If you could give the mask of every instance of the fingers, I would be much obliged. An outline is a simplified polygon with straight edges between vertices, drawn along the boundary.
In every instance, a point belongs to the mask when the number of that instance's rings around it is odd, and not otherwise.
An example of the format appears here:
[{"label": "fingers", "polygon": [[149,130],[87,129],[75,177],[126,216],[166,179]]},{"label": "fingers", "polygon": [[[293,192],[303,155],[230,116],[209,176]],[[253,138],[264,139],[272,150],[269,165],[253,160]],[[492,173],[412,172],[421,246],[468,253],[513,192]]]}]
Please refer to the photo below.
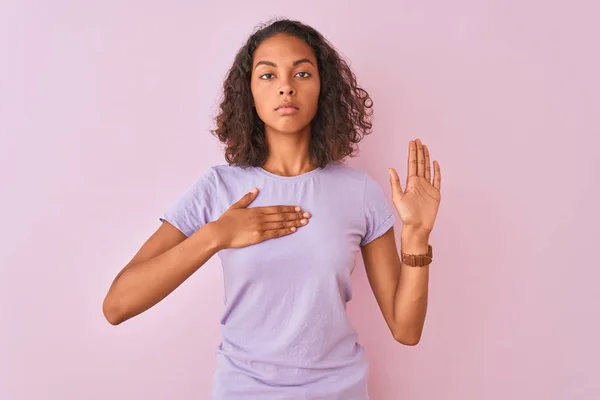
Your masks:
[{"label": "fingers", "polygon": [[311,214],[307,212],[295,212],[291,213],[269,214],[261,216],[261,230],[275,230],[294,227],[299,227],[307,225]]},{"label": "fingers", "polygon": [[392,189],[392,196],[394,197],[398,194],[403,194],[403,192],[401,186],[400,179],[397,173],[394,168],[389,168],[390,178],[390,182]]},{"label": "fingers", "polygon": [[424,162],[425,168],[425,174],[424,176],[426,180],[430,183],[431,183],[431,171],[430,156],[429,151],[426,145],[423,145],[425,160],[425,164]]},{"label": "fingers", "polygon": [[308,224],[308,220],[309,219],[305,218],[301,220],[280,221],[276,222],[267,222],[262,225],[259,235],[263,241],[270,239],[286,236],[296,232],[298,227]]},{"label": "fingers", "polygon": [[417,156],[417,176],[421,177],[425,177],[425,162],[424,149],[422,143],[419,138],[415,140],[416,144],[417,152],[416,150]]},{"label": "fingers", "polygon": [[264,231],[263,236],[264,240],[266,240],[285,236],[289,235],[295,232],[297,228],[293,227],[289,228],[284,228],[272,230]]},{"label": "fingers", "polygon": [[269,214],[264,214],[260,217],[263,222],[273,222],[288,221],[305,219],[311,217],[311,214],[307,212],[283,212],[285,213]]},{"label": "fingers", "polygon": [[279,230],[289,228],[295,228],[299,227],[304,226],[308,223],[308,218],[304,218],[302,219],[296,219],[287,221],[267,222],[263,223],[262,228],[264,231],[275,230]]},{"label": "fingers", "polygon": [[288,206],[279,205],[275,206],[270,206],[256,207],[256,210],[264,214],[275,214],[288,213],[299,212],[301,211],[301,207],[297,206]]},{"label": "fingers", "polygon": [[294,210],[300,207],[288,206],[269,206],[269,211],[278,210],[289,211],[269,214],[261,213],[259,217],[259,222],[258,229],[261,233],[261,236],[266,240],[271,238],[284,236],[296,232],[298,227],[302,227],[307,225],[312,215],[308,212],[296,212],[298,211],[289,212],[290,209]]},{"label": "fingers", "polygon": [[[424,165],[425,171],[424,176],[427,181],[431,184],[432,183],[431,176],[431,167],[430,154],[428,149],[426,145],[422,145],[423,149],[424,159]],[[433,181],[433,186],[439,190],[441,189],[441,172],[439,162],[433,161],[434,170]],[[417,139],[417,143],[421,143],[419,139]],[[419,151],[416,152],[419,154]]]},{"label": "fingers", "polygon": [[435,161],[433,162],[434,168],[434,173],[433,186],[439,190],[441,191],[441,171],[440,167],[439,162]]},{"label": "fingers", "polygon": [[431,184],[431,163],[429,150],[426,145],[422,144],[421,139],[417,139],[409,142],[408,172],[408,177],[417,176],[425,178]]},{"label": "fingers", "polygon": [[231,208],[245,208],[249,206],[256,197],[258,190],[257,188],[253,188],[250,192],[245,195],[238,201],[231,206]]},{"label": "fingers", "polygon": [[409,145],[408,165],[407,167],[408,175],[409,179],[412,176],[416,176],[417,174],[417,147],[415,142],[410,140]]}]

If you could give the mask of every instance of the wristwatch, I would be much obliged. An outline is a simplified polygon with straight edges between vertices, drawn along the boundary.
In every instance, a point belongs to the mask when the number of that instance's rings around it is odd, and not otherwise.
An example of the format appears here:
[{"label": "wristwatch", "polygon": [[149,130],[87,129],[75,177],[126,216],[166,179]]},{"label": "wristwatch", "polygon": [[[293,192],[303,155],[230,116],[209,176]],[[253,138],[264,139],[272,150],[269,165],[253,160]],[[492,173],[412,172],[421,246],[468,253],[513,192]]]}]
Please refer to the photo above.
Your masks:
[{"label": "wristwatch", "polygon": [[428,250],[426,254],[412,255],[401,252],[401,258],[402,264],[406,265],[411,266],[421,267],[429,265],[432,261],[433,256],[432,253],[432,246],[428,244]]}]

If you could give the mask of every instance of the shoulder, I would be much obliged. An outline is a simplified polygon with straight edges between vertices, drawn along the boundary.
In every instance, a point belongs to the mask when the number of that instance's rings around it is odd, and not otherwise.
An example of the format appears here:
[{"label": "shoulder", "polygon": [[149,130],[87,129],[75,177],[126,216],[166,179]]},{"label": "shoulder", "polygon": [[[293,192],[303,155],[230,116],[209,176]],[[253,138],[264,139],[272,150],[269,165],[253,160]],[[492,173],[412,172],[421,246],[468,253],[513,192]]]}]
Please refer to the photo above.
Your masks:
[{"label": "shoulder", "polygon": [[256,168],[250,167],[241,167],[233,165],[223,164],[209,166],[209,169],[213,177],[216,186],[227,185],[236,185],[242,182],[248,181],[249,178],[257,173]]},{"label": "shoulder", "polygon": [[363,203],[363,206],[368,209],[371,205],[376,204],[379,206],[384,206],[386,202],[386,194],[384,189],[372,175],[365,171],[354,168],[344,164],[338,164],[333,166],[331,172],[337,182],[343,182],[344,187],[351,190],[360,198]]},{"label": "shoulder", "polygon": [[233,165],[223,164],[219,164],[210,166],[209,169],[214,175],[217,179],[221,179],[234,178],[250,174],[255,173],[255,168],[251,167],[241,167]]},{"label": "shoulder", "polygon": [[375,184],[377,184],[371,175],[365,171],[354,168],[345,164],[332,164],[327,165],[328,174],[332,176],[337,180],[345,180],[349,184],[353,184],[360,185],[364,187]]}]

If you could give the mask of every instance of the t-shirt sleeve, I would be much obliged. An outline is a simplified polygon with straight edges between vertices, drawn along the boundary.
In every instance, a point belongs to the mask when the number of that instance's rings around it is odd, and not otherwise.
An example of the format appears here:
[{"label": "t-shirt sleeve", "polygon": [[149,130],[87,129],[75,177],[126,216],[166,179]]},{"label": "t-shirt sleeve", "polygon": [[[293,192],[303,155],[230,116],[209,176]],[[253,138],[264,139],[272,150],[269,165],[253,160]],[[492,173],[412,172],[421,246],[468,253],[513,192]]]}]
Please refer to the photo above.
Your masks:
[{"label": "t-shirt sleeve", "polygon": [[395,217],[391,209],[388,204],[386,197],[382,189],[375,180],[368,175],[366,175],[364,198],[365,233],[359,246],[363,246],[381,236],[391,228],[395,222]]},{"label": "t-shirt sleeve", "polygon": [[215,174],[211,167],[199,177],[171,204],[168,207],[160,218],[161,221],[166,221],[173,225],[188,237],[194,233],[201,227],[207,223],[213,221],[214,215],[217,185]]}]

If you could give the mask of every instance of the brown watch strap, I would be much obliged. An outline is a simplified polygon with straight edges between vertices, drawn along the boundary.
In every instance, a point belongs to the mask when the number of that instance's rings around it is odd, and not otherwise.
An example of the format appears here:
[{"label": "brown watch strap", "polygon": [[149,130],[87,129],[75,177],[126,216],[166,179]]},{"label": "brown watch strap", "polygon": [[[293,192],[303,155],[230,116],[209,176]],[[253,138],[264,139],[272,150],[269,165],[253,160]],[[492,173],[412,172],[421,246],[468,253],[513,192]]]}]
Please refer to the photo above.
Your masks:
[{"label": "brown watch strap", "polygon": [[428,265],[432,262],[433,257],[432,250],[432,246],[428,244],[428,250],[426,254],[412,255],[401,252],[401,259],[402,263],[406,265],[420,267]]}]

